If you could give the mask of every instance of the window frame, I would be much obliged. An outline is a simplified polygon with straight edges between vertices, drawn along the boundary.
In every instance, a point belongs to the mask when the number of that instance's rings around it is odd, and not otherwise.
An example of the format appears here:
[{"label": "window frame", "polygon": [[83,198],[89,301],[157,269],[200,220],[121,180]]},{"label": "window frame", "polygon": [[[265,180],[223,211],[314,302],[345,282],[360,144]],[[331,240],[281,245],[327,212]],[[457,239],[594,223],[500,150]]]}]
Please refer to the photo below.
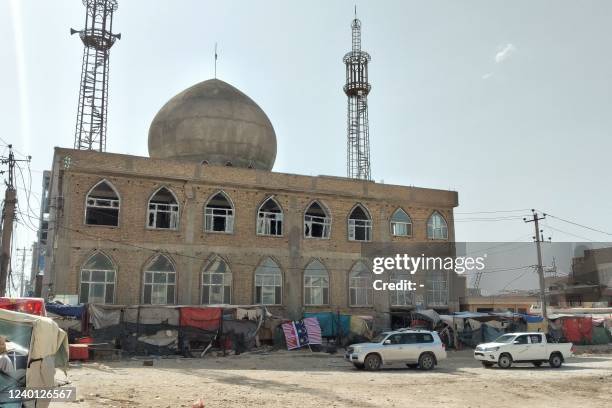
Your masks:
[{"label": "window frame", "polygon": [[[228,262],[223,258],[221,256],[215,255],[207,262],[202,270],[200,277],[201,281],[200,286],[200,305],[213,305],[219,303],[210,303],[211,295],[211,291],[213,287],[221,287],[222,289],[224,303],[220,304],[231,304],[233,293],[233,274]],[[221,262],[225,265],[225,272],[221,273],[217,272],[210,272],[209,268],[218,261]],[[212,275],[223,275],[223,284],[215,284],[213,283]],[[204,292],[205,288],[208,292],[209,303],[204,303]],[[225,299],[225,287],[229,287],[229,299]],[[210,276],[209,283],[206,283],[204,277],[206,275]],[[226,281],[229,276],[229,285],[228,285]]]},{"label": "window frame", "polygon": [[[121,202],[121,196],[117,189],[111,181],[105,178],[104,178],[93,185],[88,191],[85,196],[83,219],[83,224],[87,226],[96,227],[120,228]],[[107,184],[113,191],[118,199],[99,199],[102,200],[108,200],[112,202],[117,202],[117,225],[92,224],[87,223],[88,208],[102,208],[106,209],[110,208],[112,209],[116,208],[112,206],[90,206],[88,202],[89,202],[89,196],[99,185],[104,183]]]},{"label": "window frame", "polygon": [[[259,263],[254,272],[253,284],[254,292],[254,304],[259,304],[269,306],[279,306],[283,305],[284,283],[284,279],[283,272],[278,262],[271,257],[266,257]],[[264,303],[263,300],[264,296],[263,291],[263,287],[274,288],[274,299],[275,303]],[[268,266],[264,266],[264,263],[270,259],[278,270],[278,273],[258,273],[259,268],[268,268]],[[267,285],[262,284],[258,286],[257,282],[259,277],[260,275],[262,282],[264,277],[270,277],[279,278],[281,284]],[[258,287],[262,288],[260,296],[261,298],[259,303],[257,300],[257,289]],[[276,298],[276,287],[280,287],[279,299]]]},{"label": "window frame", "polygon": [[[180,228],[180,206],[178,198],[172,189],[166,186],[161,186],[151,194],[147,202],[146,221],[145,220],[146,229],[150,230],[165,231],[178,231]],[[151,200],[163,189],[167,190],[172,196],[174,198],[175,204],[158,203],[151,203]],[[156,227],[158,212],[166,212],[170,214],[170,225],[168,228]],[[163,210],[157,209],[158,206],[163,206],[176,207],[176,212],[169,210]],[[150,225],[150,215],[153,214],[153,226]],[[177,215],[174,217],[176,226],[172,227],[173,214]],[[156,209],[152,210],[150,205],[154,205]]]},{"label": "window frame", "polygon": [[[427,240],[448,240],[449,235],[449,231],[448,222],[446,219],[439,211],[435,210],[430,216],[427,221],[426,228]],[[444,224],[440,226],[433,225],[435,220],[439,218]],[[436,231],[440,229],[440,232],[446,232],[440,237],[436,237]],[[430,235],[430,222],[432,225],[432,235]]]},{"label": "window frame", "polygon": [[[348,276],[348,307],[373,307],[373,297],[372,276],[371,269],[365,261],[358,261],[350,268]],[[365,291],[366,302],[365,304],[359,303],[352,303],[352,299],[351,295],[353,290]],[[358,279],[361,281],[366,281],[366,285],[362,286],[354,286],[352,279]],[[361,263],[365,268],[364,276],[352,276],[362,272],[363,271],[358,271],[357,268]],[[355,296],[355,301],[359,297],[356,291]]]},{"label": "window frame", "polygon": [[[448,272],[444,271],[429,271],[429,273],[426,277],[426,305],[429,307],[448,307],[449,299],[449,294],[448,292],[449,288],[448,284],[449,284]],[[441,279],[432,279],[434,276],[443,278]]]},{"label": "window frame", "polygon": [[[319,259],[313,259],[308,263],[304,269],[303,278],[303,306],[326,306],[330,304],[330,278],[328,269],[325,266]],[[318,274],[308,274],[310,266],[315,263],[320,264],[324,273]],[[310,302],[313,297],[313,293],[312,289],[321,289],[321,303]],[[307,278],[320,278],[325,280],[326,284],[316,285],[306,283]],[[310,289],[311,300],[307,298],[306,293],[307,289]],[[313,272],[312,268],[309,272]]]},{"label": "window frame", "polygon": [[[147,261],[143,269],[142,279],[142,304],[163,306],[166,305],[174,305],[178,304],[177,299],[178,274],[176,265],[172,259],[166,255],[162,254],[156,254]],[[161,271],[149,269],[156,260],[160,257],[164,257],[172,267],[172,271]],[[166,298],[165,303],[153,303],[153,288],[156,286],[161,286],[165,286],[165,296]],[[154,282],[155,274],[165,274],[166,283]],[[173,303],[168,302],[168,286],[173,286]],[[151,286],[150,303],[145,301],[146,286]],[[168,279],[170,274],[174,275],[174,282],[170,284]],[[151,282],[147,282],[147,274],[151,274]]]},{"label": "window frame", "polygon": [[[390,220],[390,232],[392,236],[397,237],[413,237],[413,226],[412,219],[408,213],[403,208],[399,207],[392,213]],[[401,225],[405,226],[408,230],[409,225],[409,232],[406,234],[397,234],[394,229],[394,225]],[[407,217],[409,221],[408,222],[402,221],[394,221],[393,219],[398,211],[403,212]]]},{"label": "window frame", "polygon": [[[373,223],[371,215],[368,209],[362,204],[358,203],[350,209],[347,219],[347,235],[348,241],[355,242],[371,242],[373,238]],[[351,218],[353,213],[357,208],[361,208],[362,212],[367,216],[367,220],[355,219]],[[356,239],[356,234],[357,228],[364,228],[366,239],[362,240],[360,239]],[[361,225],[356,225],[359,223],[364,223]]]},{"label": "window frame", "polygon": [[[117,283],[117,277],[118,269],[116,264],[112,258],[102,251],[95,251],[89,255],[81,265],[79,269],[79,292],[78,290],[79,303],[90,303],[92,284],[104,284],[104,302],[101,304],[115,304]],[[99,255],[104,256],[111,264],[113,268],[112,270],[95,269],[85,269],[84,266],[94,257]],[[104,282],[94,281],[91,279],[93,274],[92,272],[104,272],[105,276]],[[112,302],[110,303],[106,302],[108,285],[113,285]],[[83,293],[82,294],[83,284],[88,284],[87,290],[88,290],[86,302],[81,302]],[[89,272],[89,280],[83,280],[83,272]],[[113,281],[108,280],[108,272],[113,272]]]},{"label": "window frame", "polygon": [[[305,239],[331,239],[332,218],[329,209],[318,200],[312,200],[306,207],[303,218],[303,235]],[[326,216],[324,217],[309,215],[307,213],[310,209],[315,203],[319,206]],[[312,236],[312,225],[314,224],[321,225],[323,232],[327,231],[327,235],[324,234],[320,237]],[[309,234],[307,234],[307,224],[310,223]],[[323,221],[316,221],[312,219],[318,218]],[[312,218],[307,222],[307,217]]]},{"label": "window frame", "polygon": [[[280,203],[276,200],[274,196],[269,196],[261,202],[257,210],[256,217],[256,236],[273,237],[284,237],[284,211]],[[262,211],[262,207],[271,199],[281,211],[279,212]],[[261,233],[260,224],[265,232],[267,230],[272,231],[272,222],[277,223],[276,228],[278,231],[278,223],[280,223],[280,233],[274,234],[262,232]],[[263,218],[259,216],[263,214]]]},{"label": "window frame", "polygon": [[[229,195],[222,190],[220,190],[210,196],[204,205],[204,233],[229,234],[234,234],[235,220],[235,206]],[[224,196],[231,208],[227,209],[226,208],[212,207],[209,208],[209,204],[213,199],[220,194]],[[225,231],[214,231],[214,221],[216,217],[224,218],[225,227]],[[214,214],[214,211],[225,211],[227,214]],[[208,228],[209,217],[210,217],[211,229]],[[211,213],[209,215],[209,209]],[[228,224],[230,227],[228,230]]]}]

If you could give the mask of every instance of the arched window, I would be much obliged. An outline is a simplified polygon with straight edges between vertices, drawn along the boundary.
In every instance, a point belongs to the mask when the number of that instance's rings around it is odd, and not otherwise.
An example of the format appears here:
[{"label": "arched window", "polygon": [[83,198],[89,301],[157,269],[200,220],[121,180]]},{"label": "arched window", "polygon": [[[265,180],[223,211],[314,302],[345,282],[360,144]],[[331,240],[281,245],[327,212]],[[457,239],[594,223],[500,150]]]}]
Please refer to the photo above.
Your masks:
[{"label": "arched window", "polygon": [[427,271],[426,284],[427,282],[427,306],[435,306],[439,307],[448,305],[448,295],[447,276],[447,272],[435,270],[436,271]]},{"label": "arched window", "polygon": [[392,235],[397,236],[412,236],[412,223],[411,219],[407,213],[403,209],[399,208],[392,214],[391,220],[391,231]]},{"label": "arched window", "polygon": [[232,274],[226,262],[221,257],[216,257],[209,262],[208,262],[203,271],[202,276],[202,287],[201,304],[231,304],[231,296]]},{"label": "arched window", "polygon": [[282,273],[277,263],[270,258],[265,258],[257,268],[255,272],[255,304],[271,305],[282,304]]},{"label": "arched window", "polygon": [[[407,289],[403,290],[389,290],[390,302],[391,306],[410,306],[414,304],[414,291],[413,291]],[[396,284],[413,279],[409,273],[402,273],[395,271],[389,271],[390,277],[390,283],[394,283]]]},{"label": "arched window", "polygon": [[205,204],[205,231],[210,232],[219,232],[232,233],[234,224],[234,211],[232,203],[226,195],[222,192],[218,192]]},{"label": "arched window", "polygon": [[313,260],[306,266],[304,273],[304,305],[325,305],[329,304],[329,275],[327,270],[321,262],[317,260]]},{"label": "arched window", "polygon": [[85,224],[90,225],[118,226],[119,222],[120,199],[118,194],[110,182],[103,180],[95,185],[88,193],[86,199],[86,205]]},{"label": "arched window", "polygon": [[165,187],[160,187],[150,199],[148,206],[148,228],[157,229],[177,229],[179,220],[179,206],[176,198],[172,192]]},{"label": "arched window", "polygon": [[442,215],[439,212],[435,211],[430,217],[427,223],[427,235],[429,239],[438,239],[443,240],[448,239],[448,229],[446,221]]},{"label": "arched window", "polygon": [[372,274],[365,263],[360,261],[355,264],[351,270],[349,276],[349,300],[350,306],[368,306],[372,304],[372,279],[371,281]]},{"label": "arched window", "polygon": [[108,256],[101,252],[94,252],[81,267],[80,276],[80,290],[79,303],[91,303],[110,304],[114,303],[116,268],[113,262]]},{"label": "arched window", "polygon": [[371,237],[372,221],[366,209],[360,205],[356,205],[350,213],[348,223],[348,238],[352,241],[370,241]]},{"label": "arched window", "polygon": [[175,267],[170,259],[164,255],[158,253],[147,265],[144,272],[144,281],[143,304],[153,304],[162,305],[175,303],[176,277]]},{"label": "arched window", "polygon": [[260,207],[258,211],[257,226],[257,235],[281,236],[283,228],[283,214],[280,205],[270,196]]},{"label": "arched window", "polygon": [[307,209],[304,216],[304,236],[307,238],[329,238],[331,226],[331,219],[323,206],[316,201],[314,201]]}]

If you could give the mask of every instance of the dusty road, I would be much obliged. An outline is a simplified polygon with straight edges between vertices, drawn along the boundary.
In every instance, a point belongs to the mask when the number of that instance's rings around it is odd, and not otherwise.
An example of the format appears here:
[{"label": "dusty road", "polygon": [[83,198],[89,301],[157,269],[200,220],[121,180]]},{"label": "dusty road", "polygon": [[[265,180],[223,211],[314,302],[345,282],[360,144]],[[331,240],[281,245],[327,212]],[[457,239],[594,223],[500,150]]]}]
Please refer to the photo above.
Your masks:
[{"label": "dusty road", "polygon": [[358,371],[343,361],[341,355],[331,355],[301,351],[288,352],[282,351],[263,355],[253,354],[221,358],[156,360],[153,367],[144,367],[141,359],[99,364],[91,363],[69,369],[68,378],[76,388],[79,401],[68,403],[52,403],[51,408],[68,407],[191,407],[193,402],[202,397],[207,408],[220,407],[285,407],[289,406],[312,407],[455,407],[459,408],[494,407],[560,407],[583,408],[612,406],[612,355],[595,355],[572,358],[561,369],[535,368],[530,365],[519,365],[508,370],[483,368],[471,358],[471,351],[449,352],[449,358],[429,373],[413,369],[391,369],[374,372]]}]

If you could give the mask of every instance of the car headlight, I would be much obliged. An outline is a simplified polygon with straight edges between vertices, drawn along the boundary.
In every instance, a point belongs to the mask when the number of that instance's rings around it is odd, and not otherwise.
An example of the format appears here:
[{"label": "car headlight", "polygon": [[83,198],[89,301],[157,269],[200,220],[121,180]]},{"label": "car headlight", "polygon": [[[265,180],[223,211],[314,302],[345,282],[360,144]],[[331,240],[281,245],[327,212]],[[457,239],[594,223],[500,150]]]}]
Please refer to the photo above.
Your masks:
[{"label": "car headlight", "polygon": [[498,351],[500,347],[490,347],[492,348],[488,348],[483,351],[491,352]]}]

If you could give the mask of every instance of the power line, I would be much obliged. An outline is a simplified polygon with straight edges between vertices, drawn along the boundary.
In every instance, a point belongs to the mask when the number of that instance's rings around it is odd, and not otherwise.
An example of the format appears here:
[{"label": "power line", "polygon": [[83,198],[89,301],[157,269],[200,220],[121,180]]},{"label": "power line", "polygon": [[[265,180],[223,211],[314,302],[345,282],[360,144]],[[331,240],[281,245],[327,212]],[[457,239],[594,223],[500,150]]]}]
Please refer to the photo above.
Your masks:
[{"label": "power line", "polygon": [[601,230],[591,227],[575,222],[559,217],[552,215],[549,213],[544,213],[544,216],[548,216],[555,219],[580,227],[596,232],[610,236],[612,236],[612,233]]},{"label": "power line", "polygon": [[464,212],[455,212],[455,214],[467,215],[472,214],[486,214],[503,213],[522,212],[526,211],[530,211],[532,209],[517,209],[513,210],[496,210],[484,211]]}]

